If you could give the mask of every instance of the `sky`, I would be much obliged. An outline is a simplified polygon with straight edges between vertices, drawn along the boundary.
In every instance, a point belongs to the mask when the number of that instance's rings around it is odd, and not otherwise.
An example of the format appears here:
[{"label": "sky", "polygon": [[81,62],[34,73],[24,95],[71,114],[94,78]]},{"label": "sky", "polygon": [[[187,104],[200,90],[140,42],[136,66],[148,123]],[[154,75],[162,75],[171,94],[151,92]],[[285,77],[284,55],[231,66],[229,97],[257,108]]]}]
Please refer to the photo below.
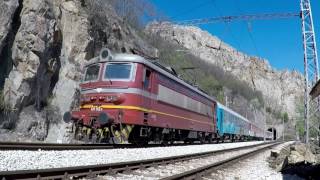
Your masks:
[{"label": "sky", "polygon": [[[291,70],[297,70],[303,73],[304,66],[303,61],[303,52],[302,35],[301,20],[297,16],[289,19],[256,20],[242,21],[235,21],[227,23],[223,22],[201,25],[199,27],[211,33],[237,49],[249,55],[258,56],[267,59],[274,68],[280,70],[288,69]],[[153,2],[157,9],[167,16],[173,21],[178,21],[202,18],[225,16],[269,13],[300,12],[300,0],[197,0],[149,0]],[[320,0],[311,0],[312,10],[318,50],[320,46]]]}]

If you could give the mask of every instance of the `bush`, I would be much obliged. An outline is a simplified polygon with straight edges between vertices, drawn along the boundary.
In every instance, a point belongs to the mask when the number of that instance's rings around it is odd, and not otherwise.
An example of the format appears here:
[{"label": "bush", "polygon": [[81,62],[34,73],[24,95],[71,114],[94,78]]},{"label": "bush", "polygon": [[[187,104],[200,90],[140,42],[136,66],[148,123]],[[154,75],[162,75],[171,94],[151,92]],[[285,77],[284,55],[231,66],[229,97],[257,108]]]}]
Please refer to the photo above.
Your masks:
[{"label": "bush", "polygon": [[285,111],[282,115],[282,117],[285,123],[287,123],[289,119],[288,113],[286,112]]},{"label": "bush", "polygon": [[[109,7],[113,7],[118,16],[119,16],[123,19],[124,23],[129,24],[131,27],[142,30],[147,22],[151,20],[158,19],[168,19],[163,15],[157,11],[155,7],[150,1],[146,0],[82,0],[82,5],[87,7],[89,14],[94,18],[100,19],[102,21],[106,18],[102,17],[108,13],[104,12],[109,10]],[[100,22],[103,24],[105,22]]]}]

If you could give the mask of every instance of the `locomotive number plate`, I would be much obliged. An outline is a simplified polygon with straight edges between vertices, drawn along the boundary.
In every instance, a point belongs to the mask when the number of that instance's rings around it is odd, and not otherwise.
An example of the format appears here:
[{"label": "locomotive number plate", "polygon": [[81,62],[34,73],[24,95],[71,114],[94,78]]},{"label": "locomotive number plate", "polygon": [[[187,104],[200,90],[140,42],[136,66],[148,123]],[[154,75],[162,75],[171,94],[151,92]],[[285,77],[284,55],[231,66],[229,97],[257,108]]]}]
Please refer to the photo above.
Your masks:
[{"label": "locomotive number plate", "polygon": [[103,109],[99,106],[94,106],[89,109],[92,111],[102,111]]}]

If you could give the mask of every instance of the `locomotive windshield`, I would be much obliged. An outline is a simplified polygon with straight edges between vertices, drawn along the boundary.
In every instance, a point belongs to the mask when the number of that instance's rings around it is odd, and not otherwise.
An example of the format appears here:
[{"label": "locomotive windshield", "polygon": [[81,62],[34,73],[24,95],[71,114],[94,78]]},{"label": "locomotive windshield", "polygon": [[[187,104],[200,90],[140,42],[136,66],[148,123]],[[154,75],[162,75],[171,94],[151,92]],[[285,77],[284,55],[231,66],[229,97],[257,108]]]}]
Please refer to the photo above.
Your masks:
[{"label": "locomotive windshield", "polygon": [[85,75],[84,81],[92,81],[97,80],[99,76],[100,64],[96,64],[92,65],[88,67],[87,67]]},{"label": "locomotive windshield", "polygon": [[132,64],[130,63],[109,63],[106,65],[104,77],[106,79],[114,79],[123,80],[130,79],[132,68]]}]

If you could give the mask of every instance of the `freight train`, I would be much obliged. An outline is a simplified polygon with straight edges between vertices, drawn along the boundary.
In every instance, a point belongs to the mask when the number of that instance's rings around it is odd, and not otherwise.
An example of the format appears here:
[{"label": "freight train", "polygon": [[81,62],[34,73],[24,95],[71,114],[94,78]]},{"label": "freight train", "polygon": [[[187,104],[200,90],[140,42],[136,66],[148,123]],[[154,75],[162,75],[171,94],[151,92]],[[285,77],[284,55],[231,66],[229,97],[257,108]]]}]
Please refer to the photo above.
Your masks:
[{"label": "freight train", "polygon": [[85,67],[85,71],[83,80],[80,84],[81,91],[80,102],[80,106],[78,110],[73,110],[64,114],[63,118],[66,123],[73,122],[72,130],[75,139],[87,141],[111,143],[123,143],[127,142],[139,145],[143,145],[149,142],[168,144],[177,141],[183,141],[187,143],[192,143],[196,141],[201,143],[208,142],[230,140],[241,140],[262,139],[265,134],[268,139],[272,138],[271,132],[267,132],[257,126],[229,108],[224,106],[214,98],[209,96],[204,92],[180,79],[175,72],[143,57],[138,55],[120,53],[116,54],[112,54],[110,50],[103,48],[99,56],[91,59]]}]

